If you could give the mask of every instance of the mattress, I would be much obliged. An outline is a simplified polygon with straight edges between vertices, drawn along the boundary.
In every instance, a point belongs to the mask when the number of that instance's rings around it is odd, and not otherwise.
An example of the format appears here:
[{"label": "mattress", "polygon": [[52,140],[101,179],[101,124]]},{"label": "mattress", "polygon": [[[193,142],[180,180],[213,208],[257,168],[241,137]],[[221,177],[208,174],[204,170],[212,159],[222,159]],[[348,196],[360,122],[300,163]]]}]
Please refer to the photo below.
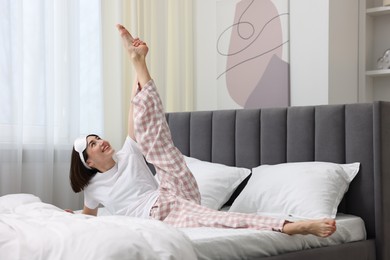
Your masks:
[{"label": "mattress", "polygon": [[[200,227],[194,228],[179,228],[192,242],[194,249],[199,259],[209,260],[222,259],[226,260],[233,259],[247,259],[277,255],[290,252],[313,248],[323,247],[364,240],[366,240],[366,233],[364,221],[359,217],[352,215],[338,213],[336,219],[336,232],[327,238],[322,238],[311,235],[294,235],[292,236],[278,232],[272,231],[261,231],[249,229],[229,229]],[[105,208],[100,208],[97,215],[110,215]],[[288,218],[289,221],[298,221],[299,219]],[[229,207],[225,207],[221,211],[228,211]]]},{"label": "mattress", "polygon": [[187,235],[193,243],[198,259],[248,259],[255,257],[271,256],[294,251],[334,245],[362,240],[366,240],[366,232],[364,223],[362,219],[353,215],[337,214],[336,221],[337,231],[328,238],[321,238],[311,235],[294,235],[292,236],[277,232],[271,231],[261,231],[246,229],[231,229],[209,228],[181,228],[181,231]]}]

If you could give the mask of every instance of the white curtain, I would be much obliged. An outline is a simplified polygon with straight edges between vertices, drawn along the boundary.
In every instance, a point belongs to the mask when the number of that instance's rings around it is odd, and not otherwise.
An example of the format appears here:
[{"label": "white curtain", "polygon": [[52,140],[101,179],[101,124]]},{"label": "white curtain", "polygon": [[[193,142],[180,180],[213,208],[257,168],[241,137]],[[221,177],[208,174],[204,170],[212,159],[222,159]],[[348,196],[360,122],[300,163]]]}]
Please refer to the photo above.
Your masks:
[{"label": "white curtain", "polygon": [[103,120],[101,28],[101,11],[100,0],[0,0],[0,195],[15,193],[31,193],[40,197],[43,201],[54,204],[60,207],[76,209],[82,207],[82,195],[73,193],[70,188],[69,177],[70,156],[73,140],[81,134],[94,133],[103,134]]},{"label": "white curtain", "polygon": [[135,37],[137,36],[149,44],[150,51],[147,57],[147,62],[152,77],[156,83],[166,112],[190,111],[194,109],[194,76],[195,72],[194,35],[194,13],[193,0],[119,0],[117,1],[102,1],[104,71],[103,69],[104,87],[105,117],[105,136],[116,149],[120,148],[127,133],[127,113],[130,102],[130,94],[135,75],[127,55],[123,49],[115,24],[120,22],[127,27]]},{"label": "white curtain", "polygon": [[[161,97],[167,112],[189,111],[194,109],[194,97],[193,93],[194,81],[194,38],[193,34],[194,30],[193,15],[194,9],[192,0],[167,0],[163,1],[151,0],[129,0],[124,2],[123,15],[124,24],[129,27],[134,34],[147,42],[150,48],[148,62],[151,74],[159,89]],[[124,71],[130,71],[126,67]]]}]

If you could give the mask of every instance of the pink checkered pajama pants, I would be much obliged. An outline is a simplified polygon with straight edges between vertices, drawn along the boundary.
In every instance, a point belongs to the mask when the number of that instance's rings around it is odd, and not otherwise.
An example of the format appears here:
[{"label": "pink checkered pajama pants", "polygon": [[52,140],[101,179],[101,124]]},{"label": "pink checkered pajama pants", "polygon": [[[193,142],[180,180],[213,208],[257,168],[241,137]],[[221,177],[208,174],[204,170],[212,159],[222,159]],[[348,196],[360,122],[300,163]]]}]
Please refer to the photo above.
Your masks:
[{"label": "pink checkered pajama pants", "polygon": [[173,143],[160,98],[153,80],[151,80],[136,94],[132,101],[133,106],[134,126],[135,137],[146,160],[154,165],[160,180],[159,197],[151,211],[151,217],[163,221],[176,227],[203,227],[244,228],[249,228],[263,230],[282,230],[285,220],[250,214],[217,211],[200,205],[200,195],[197,183],[194,177],[186,165],[183,156]]}]

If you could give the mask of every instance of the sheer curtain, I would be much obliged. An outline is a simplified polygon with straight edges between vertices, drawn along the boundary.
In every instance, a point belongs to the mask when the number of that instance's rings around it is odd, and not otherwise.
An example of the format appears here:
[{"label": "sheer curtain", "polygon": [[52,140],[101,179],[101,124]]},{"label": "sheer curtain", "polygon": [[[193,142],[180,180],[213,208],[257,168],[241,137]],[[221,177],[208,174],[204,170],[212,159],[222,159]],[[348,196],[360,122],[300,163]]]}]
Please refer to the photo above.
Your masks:
[{"label": "sheer curtain", "polygon": [[[172,0],[166,1],[144,0],[129,0],[124,2],[123,21],[131,30],[136,35],[147,42],[150,47],[148,61],[152,76],[156,82],[160,92],[161,97],[167,112],[187,111],[193,110],[194,98],[193,92],[194,80],[194,64],[193,9],[193,0]],[[126,67],[124,71],[130,71]]]},{"label": "sheer curtain", "polygon": [[70,157],[73,140],[81,134],[93,132],[103,134],[103,118],[101,34],[101,8],[99,0],[0,0],[0,176],[0,195],[15,193],[33,193],[44,201],[65,208],[80,208],[82,204],[82,195],[72,193],[69,183],[69,173]]},{"label": "sheer curtain", "polygon": [[152,77],[156,83],[165,108],[166,112],[187,111],[194,109],[194,62],[193,11],[193,0],[124,0],[122,1],[102,1],[104,71],[103,69],[104,87],[105,117],[105,138],[111,141],[112,145],[118,149],[122,144],[127,132],[127,114],[131,89],[135,76],[127,55],[124,51],[115,26],[116,23],[122,23],[135,35],[146,41],[150,48],[147,60]]}]

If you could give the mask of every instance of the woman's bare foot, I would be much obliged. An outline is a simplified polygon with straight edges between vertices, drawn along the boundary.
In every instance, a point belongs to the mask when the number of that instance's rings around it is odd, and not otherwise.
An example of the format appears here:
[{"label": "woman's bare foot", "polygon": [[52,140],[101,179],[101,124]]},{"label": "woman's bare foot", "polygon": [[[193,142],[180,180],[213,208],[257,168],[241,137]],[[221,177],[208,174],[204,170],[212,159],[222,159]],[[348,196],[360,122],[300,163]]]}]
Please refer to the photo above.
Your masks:
[{"label": "woman's bare foot", "polygon": [[297,222],[288,222],[284,225],[283,230],[282,232],[290,235],[299,234],[306,235],[311,234],[320,237],[327,237],[333,234],[336,230],[336,223],[334,219],[322,219],[320,220],[299,221]]},{"label": "woman's bare foot", "polygon": [[133,37],[129,32],[123,25],[117,24],[117,28],[121,35],[123,44],[129,55],[131,59],[134,59],[145,58],[148,52],[148,47],[145,42],[142,41],[138,38],[133,38]]},{"label": "woman's bare foot", "polygon": [[147,82],[151,80],[151,77],[148,70],[145,59],[148,52],[148,46],[144,42],[137,38],[133,38],[127,29],[118,23],[117,28],[120,33],[122,40],[124,46],[128,53],[137,75],[137,80],[140,87],[143,87]]}]

